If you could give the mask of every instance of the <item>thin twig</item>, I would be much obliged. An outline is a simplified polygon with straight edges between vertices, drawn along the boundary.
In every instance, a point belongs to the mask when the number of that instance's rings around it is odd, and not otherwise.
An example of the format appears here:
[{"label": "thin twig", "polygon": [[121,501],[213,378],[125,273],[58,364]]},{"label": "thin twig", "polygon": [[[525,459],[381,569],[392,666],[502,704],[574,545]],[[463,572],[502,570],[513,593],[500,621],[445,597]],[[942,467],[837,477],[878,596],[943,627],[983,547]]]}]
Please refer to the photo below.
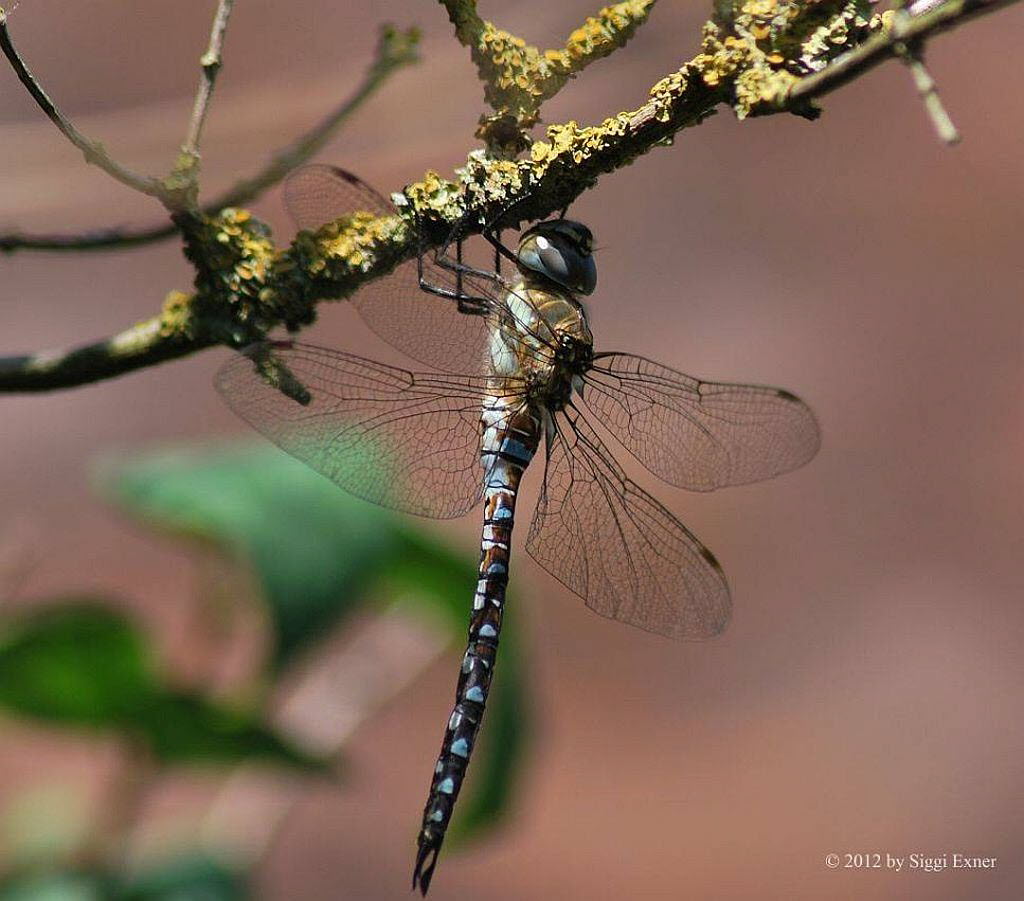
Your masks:
[{"label": "thin twig", "polygon": [[[512,182],[522,181],[517,209],[522,219],[541,218],[555,212],[605,174],[628,164],[637,156],[671,140],[676,133],[707,118],[719,104],[731,102],[731,85],[713,87],[692,73],[698,63],[693,61],[657,84],[642,107],[607,120],[602,126],[584,128],[574,123],[549,127],[550,142],[536,142],[530,160],[515,164],[472,157],[474,186],[499,185],[504,192]],[[225,333],[194,317],[172,329],[159,317],[107,341],[56,354],[0,358],[0,391],[41,391],[89,383],[188,354],[225,340]],[[414,228],[394,229],[359,249],[359,259],[338,255],[339,240],[310,245],[308,236],[280,255],[285,266],[276,266],[262,288],[270,297],[280,292],[314,305],[321,299],[348,296],[360,286],[389,272],[396,263],[414,256],[418,248]],[[797,82],[773,110],[790,113],[896,55],[895,43],[919,41],[1011,4],[1014,0],[949,0],[942,5],[895,28],[868,38],[861,46]],[[415,214],[441,215],[428,201],[432,196],[446,209],[443,215],[467,222],[467,234],[475,229],[474,220],[487,221],[507,204],[507,196],[492,187],[461,195],[454,184],[450,192],[435,173],[407,190],[407,199],[419,192],[416,209],[403,216],[410,222]],[[376,262],[367,266],[366,253]]]},{"label": "thin twig", "polygon": [[8,28],[6,14],[0,12],[0,47],[15,71],[19,79],[45,114],[75,147],[81,150],[87,162],[98,166],[122,184],[148,195],[163,199],[165,193],[159,180],[133,172],[115,161],[108,155],[101,144],[83,135],[57,107],[32,74],[14,46]]},{"label": "thin twig", "polygon": [[935,35],[1018,2],[1018,0],[947,0],[916,15],[911,15],[902,20],[896,19],[891,29],[874,35],[859,46],[835,60],[822,70],[802,78],[791,88],[779,110],[787,110],[794,102],[824,96],[887,59],[897,54],[895,44],[912,42]]},{"label": "thin twig", "polygon": [[269,188],[280,182],[290,171],[310,158],[324,147],[340,126],[373,95],[393,72],[418,60],[416,49],[419,39],[419,30],[414,28],[399,32],[390,25],[381,29],[375,60],[354,93],[298,139],[275,154],[265,168],[250,179],[239,181],[205,210],[218,210],[224,207],[246,205]]},{"label": "thin twig", "polygon": [[[935,82],[925,65],[923,59],[923,47],[900,42],[894,45],[895,52],[907,66],[913,78],[919,95],[941,141],[951,146],[959,142],[960,136],[941,100]],[[905,0],[898,0],[894,5],[894,15],[902,20],[900,24],[905,28],[906,21],[911,15],[907,10]]]},{"label": "thin twig", "polygon": [[198,156],[202,130],[218,73],[222,64],[222,49],[224,37],[235,0],[219,0],[211,30],[208,48],[201,58],[202,71],[195,98],[187,134],[182,149],[185,154],[194,157]]},{"label": "thin twig", "polygon": [[[400,31],[386,25],[382,30],[373,62],[354,92],[308,131],[291,144],[275,153],[263,169],[247,179],[240,180],[223,193],[200,207],[208,216],[226,207],[247,205],[268,189],[280,182],[289,171],[305,162],[326,145],[339,129],[384,83],[397,70],[418,61],[417,48],[420,33],[415,29]],[[76,234],[37,234],[11,233],[0,236],[0,251],[31,250],[94,250],[144,245],[173,236],[179,231],[172,222],[159,225],[139,228],[112,228]]]},{"label": "thin twig", "polygon": [[124,248],[148,244],[170,237],[178,233],[178,227],[171,222],[159,225],[135,229],[127,228],[112,228],[72,234],[54,233],[29,233],[13,232],[0,235],[0,252],[13,252],[19,250],[64,251],[85,251]]},{"label": "thin twig", "polygon": [[919,52],[906,47],[906,54],[903,58],[911,73],[920,97],[940,139],[948,145],[954,145],[960,141],[960,135],[943,104],[934,80],[924,64]]}]

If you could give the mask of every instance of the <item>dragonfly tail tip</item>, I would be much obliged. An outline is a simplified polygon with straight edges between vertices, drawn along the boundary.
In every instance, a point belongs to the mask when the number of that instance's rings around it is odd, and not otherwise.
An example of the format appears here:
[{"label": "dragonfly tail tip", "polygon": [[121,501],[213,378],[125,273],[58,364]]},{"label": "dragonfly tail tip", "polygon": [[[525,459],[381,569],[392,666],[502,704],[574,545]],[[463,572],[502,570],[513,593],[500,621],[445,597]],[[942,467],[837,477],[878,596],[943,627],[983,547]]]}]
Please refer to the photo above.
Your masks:
[{"label": "dragonfly tail tip", "polygon": [[412,888],[415,892],[418,887],[422,895],[426,897],[437,861],[439,847],[428,844],[421,844],[418,850],[412,881]]}]

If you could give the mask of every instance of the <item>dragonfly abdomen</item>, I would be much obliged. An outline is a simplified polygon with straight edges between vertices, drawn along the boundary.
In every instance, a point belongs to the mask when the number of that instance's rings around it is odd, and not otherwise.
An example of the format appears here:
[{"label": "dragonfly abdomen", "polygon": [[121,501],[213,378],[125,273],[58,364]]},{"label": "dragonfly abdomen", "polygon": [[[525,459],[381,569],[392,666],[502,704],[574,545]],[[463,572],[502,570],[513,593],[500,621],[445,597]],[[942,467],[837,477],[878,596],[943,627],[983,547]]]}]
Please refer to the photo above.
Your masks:
[{"label": "dragonfly abdomen", "polygon": [[477,583],[469,625],[467,646],[460,669],[455,700],[435,768],[419,838],[413,883],[425,896],[466,773],[490,691],[502,622],[517,494],[522,474],[537,450],[540,438],[540,420],[525,407],[510,415],[500,402],[485,405],[481,457],[485,473],[485,509]]}]

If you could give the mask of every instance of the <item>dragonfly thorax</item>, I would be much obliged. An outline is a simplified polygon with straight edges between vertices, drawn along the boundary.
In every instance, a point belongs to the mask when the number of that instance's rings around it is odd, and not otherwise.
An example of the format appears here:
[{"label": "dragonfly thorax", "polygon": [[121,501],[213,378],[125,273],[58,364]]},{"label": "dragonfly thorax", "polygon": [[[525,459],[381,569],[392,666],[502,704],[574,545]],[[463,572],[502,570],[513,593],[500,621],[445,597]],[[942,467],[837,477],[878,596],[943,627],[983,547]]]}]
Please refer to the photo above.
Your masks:
[{"label": "dragonfly thorax", "polygon": [[563,333],[558,336],[558,343],[555,353],[555,365],[572,375],[581,375],[588,369],[593,361],[593,342],[575,334]]},{"label": "dragonfly thorax", "polygon": [[497,374],[523,379],[527,386],[526,393],[533,405],[558,410],[565,408],[574,387],[593,361],[593,339],[584,308],[569,292],[531,288],[524,282],[514,287],[506,298],[508,317],[493,339],[491,349],[492,366]]},{"label": "dragonfly thorax", "polygon": [[593,348],[591,343],[571,334],[561,334],[559,338],[554,357],[554,362],[544,382],[534,386],[533,394],[545,408],[554,411],[563,410],[568,403],[574,388],[582,384],[581,377],[590,366],[593,360]]}]

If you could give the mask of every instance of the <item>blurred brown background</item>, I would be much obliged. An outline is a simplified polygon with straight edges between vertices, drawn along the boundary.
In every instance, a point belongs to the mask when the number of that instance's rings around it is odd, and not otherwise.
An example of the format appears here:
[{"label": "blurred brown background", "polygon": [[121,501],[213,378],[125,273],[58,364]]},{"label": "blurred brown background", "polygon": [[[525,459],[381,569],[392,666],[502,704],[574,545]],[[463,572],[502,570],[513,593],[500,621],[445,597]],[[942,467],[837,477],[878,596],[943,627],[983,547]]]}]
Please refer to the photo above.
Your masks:
[{"label": "blurred brown background", "polygon": [[[603,181],[574,207],[603,247],[592,317],[601,346],[632,350],[699,376],[783,385],[810,401],[823,424],[824,448],[808,468],[766,484],[699,496],[645,482],[717,552],[730,578],[737,612],[725,636],[704,645],[678,645],[596,618],[520,551],[514,577],[531,641],[540,724],[511,823],[482,845],[442,860],[432,898],[789,898],[1012,899],[1024,894],[1024,762],[1020,696],[1024,634],[1024,461],[1021,264],[1023,94],[1018,90],[1024,9],[1013,8],[941,38],[928,48],[931,67],[965,142],[951,151],[937,143],[906,71],[892,63],[830,97],[818,124],[784,116],[739,124],[724,113]],[[182,680],[195,677],[181,602],[195,578],[178,549],[142,533],[95,499],[88,486],[89,461],[112,451],[244,433],[210,386],[226,351],[215,350],[110,382],[47,396],[0,398],[0,549],[38,557],[18,595],[22,602],[88,587],[136,600]],[[350,90],[369,60],[378,21],[423,27],[423,64],[396,76],[322,155],[393,191],[431,166],[447,173],[467,152],[483,99],[466,52],[453,41],[443,8],[426,0],[367,4],[246,0],[234,14],[204,149],[204,187],[209,195],[251,170]],[[213,3],[23,0],[11,23],[23,54],[62,107],[131,167],[165,171],[183,134]],[[311,793],[288,821],[257,877],[260,898],[407,898],[414,833],[454,679],[454,653],[357,734],[347,785]],[[166,290],[189,287],[190,271],[172,242],[146,249],[82,256],[22,253],[0,259],[0,352],[20,352],[102,336],[156,311]],[[160,210],[88,167],[38,112],[7,69],[0,69],[0,229],[67,230],[157,219]],[[596,65],[545,108],[548,121],[592,121],[642,102],[650,85],[694,52],[706,4],[663,3],[627,49]],[[111,756],[100,746],[8,723],[0,749],[0,800],[27,784],[99,779]],[[945,873],[828,870],[825,854],[860,851],[998,856],[994,871]],[[482,12],[540,45],[555,44],[596,5],[578,1],[482,3]],[[308,335],[319,342],[360,350],[372,340],[351,311],[337,304]],[[275,191],[254,207],[285,240],[292,230]],[[469,550],[479,525],[470,517],[437,530]]]}]

